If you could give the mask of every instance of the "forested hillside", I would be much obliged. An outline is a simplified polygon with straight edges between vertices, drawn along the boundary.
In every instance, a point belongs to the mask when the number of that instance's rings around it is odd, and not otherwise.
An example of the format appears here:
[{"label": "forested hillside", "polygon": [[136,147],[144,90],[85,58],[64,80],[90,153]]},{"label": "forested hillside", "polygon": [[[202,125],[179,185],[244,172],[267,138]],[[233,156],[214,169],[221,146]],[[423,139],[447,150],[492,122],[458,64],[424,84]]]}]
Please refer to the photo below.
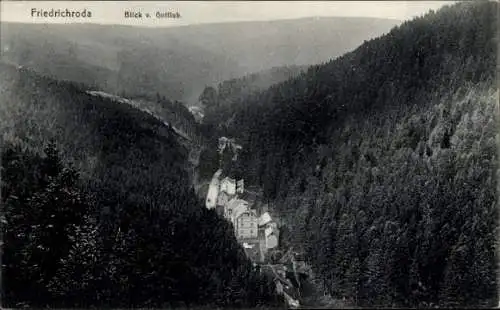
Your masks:
[{"label": "forested hillside", "polygon": [[271,283],[256,274],[234,237],[231,225],[223,221],[212,211],[206,210],[195,196],[185,169],[187,152],[178,142],[172,130],[156,119],[130,106],[87,94],[83,86],[53,80],[30,71],[2,64],[0,68],[0,117],[2,178],[1,191],[3,244],[2,249],[2,306],[8,307],[165,307],[202,304],[227,306],[269,304],[273,302]]},{"label": "forested hillside", "polygon": [[[284,66],[282,67],[276,67],[247,75],[237,78],[226,80],[218,84],[216,88],[208,85],[201,94],[199,100],[203,107],[207,110],[213,109],[216,114],[220,115],[223,110],[232,111],[230,105],[239,103],[237,101],[253,94],[264,90],[275,84],[278,84],[298,75],[307,69],[308,66]],[[210,110],[207,115],[213,115]],[[217,116],[220,118],[224,118],[224,116]],[[208,120],[209,123],[214,121]]]},{"label": "forested hillside", "polygon": [[310,18],[305,19],[267,22],[251,22],[195,25],[182,27],[152,28],[110,25],[82,24],[34,24],[2,23],[0,40],[2,60],[25,66],[60,80],[64,79],[97,86],[100,90],[129,97],[141,95],[153,96],[157,93],[170,99],[195,104],[205,85],[214,85],[222,81],[278,66],[312,64],[326,61],[356,47],[364,40],[384,33],[400,22],[396,20],[365,18]]},{"label": "forested hillside", "polygon": [[[202,136],[209,139],[204,139],[206,145],[212,146],[216,144],[219,132],[222,135],[231,133],[222,131],[233,121],[232,115],[239,104],[243,104],[248,97],[257,94],[273,85],[297,76],[307,70],[307,66],[285,66],[281,67],[277,67],[251,74],[238,78],[226,80],[218,84],[217,88],[208,85],[199,96],[199,109],[203,111],[205,115],[201,120],[201,124],[198,126],[202,132]],[[210,180],[215,172],[218,168],[218,155],[216,147],[207,147],[201,150],[198,170],[199,176],[202,180]]]},{"label": "forested hillside", "polygon": [[366,42],[357,49],[325,64],[310,67],[304,74],[273,86],[265,91],[238,99],[231,113],[219,114],[214,110],[212,125],[227,124],[219,133],[236,137],[243,145],[242,159],[246,180],[263,187],[265,195],[274,202],[275,211],[287,218],[291,244],[302,249],[318,274],[322,275],[332,295],[346,298],[355,304],[365,306],[494,306],[498,305],[495,258],[495,239],[498,234],[496,188],[498,125],[498,95],[495,77],[497,50],[496,36],[498,4],[494,2],[464,2],[429,13],[392,29],[388,34]]}]

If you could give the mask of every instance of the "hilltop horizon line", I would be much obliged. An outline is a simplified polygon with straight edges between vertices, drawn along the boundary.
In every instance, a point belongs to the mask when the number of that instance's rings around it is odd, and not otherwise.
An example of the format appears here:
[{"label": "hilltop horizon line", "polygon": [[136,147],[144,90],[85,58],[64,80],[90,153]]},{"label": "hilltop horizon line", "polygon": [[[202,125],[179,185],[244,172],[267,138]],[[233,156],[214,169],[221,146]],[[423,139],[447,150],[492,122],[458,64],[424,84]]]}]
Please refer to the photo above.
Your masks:
[{"label": "hilltop horizon line", "polygon": [[12,24],[35,25],[76,25],[83,26],[81,25],[102,26],[144,28],[172,28],[189,27],[205,25],[216,26],[214,25],[233,24],[250,24],[267,23],[291,21],[310,20],[340,19],[379,20],[385,20],[399,22],[403,22],[406,20],[411,20],[415,18],[403,19],[378,17],[360,16],[322,16],[314,15],[314,16],[291,18],[282,18],[266,20],[253,20],[231,21],[204,22],[187,24],[153,25],[149,25],[145,24],[137,25],[114,23],[104,23],[87,21],[83,22],[74,21],[70,22],[56,22],[52,21],[48,22],[36,22],[14,21],[10,21],[0,20],[0,24]]}]

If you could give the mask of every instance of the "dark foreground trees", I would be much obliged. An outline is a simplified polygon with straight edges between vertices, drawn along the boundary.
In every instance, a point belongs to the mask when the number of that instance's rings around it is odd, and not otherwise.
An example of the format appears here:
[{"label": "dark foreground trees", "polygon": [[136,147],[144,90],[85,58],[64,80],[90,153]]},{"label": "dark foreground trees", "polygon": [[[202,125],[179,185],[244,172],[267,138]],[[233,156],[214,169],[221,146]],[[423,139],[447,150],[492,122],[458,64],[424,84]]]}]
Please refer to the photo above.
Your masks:
[{"label": "dark foreground trees", "polygon": [[[206,209],[196,197],[190,183],[187,145],[163,122],[133,106],[86,93],[85,86],[55,80],[26,69],[0,64],[0,83],[3,87],[0,93],[0,141],[2,161],[1,182],[2,205],[5,222],[2,227],[4,236],[2,264],[3,307],[164,307],[201,304],[206,305],[247,306],[268,302],[270,290],[258,290],[268,283],[252,272],[252,267],[235,239],[232,227],[213,212]],[[184,118],[176,107],[165,107],[165,119],[171,124]],[[56,142],[58,151],[53,145],[46,147],[49,140]],[[175,113],[180,119],[168,120]]]},{"label": "dark foreground trees", "polygon": [[2,255],[3,307],[93,307],[167,307],[199,304],[252,306],[269,303],[273,300],[271,282],[255,273],[235,239],[228,224],[220,220],[215,213],[201,208],[187,208],[199,203],[190,192],[177,195],[170,205],[155,209],[144,203],[131,204],[114,214],[100,212],[97,199],[84,190],[77,170],[63,165],[53,144],[48,145],[42,156],[10,144],[2,149],[2,205],[3,209],[2,228],[3,236]]}]

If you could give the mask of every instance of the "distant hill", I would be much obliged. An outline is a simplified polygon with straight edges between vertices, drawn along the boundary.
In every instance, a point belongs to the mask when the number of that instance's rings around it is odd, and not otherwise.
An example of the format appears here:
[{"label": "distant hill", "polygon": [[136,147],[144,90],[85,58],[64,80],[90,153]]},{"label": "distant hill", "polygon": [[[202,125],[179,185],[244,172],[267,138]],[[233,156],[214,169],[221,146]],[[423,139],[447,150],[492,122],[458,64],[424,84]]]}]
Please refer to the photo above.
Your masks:
[{"label": "distant hill", "polygon": [[280,83],[307,71],[308,66],[292,66],[274,67],[270,69],[264,70],[237,78],[223,81],[215,87],[209,86],[204,89],[205,94],[212,92],[213,96],[211,101],[209,97],[205,103],[200,102],[198,106],[194,106],[190,108],[194,116],[200,113],[207,114],[209,119],[204,121],[207,123],[214,123],[213,117],[220,119],[225,118],[225,111],[232,111],[231,106],[245,100],[248,97],[266,89],[275,84]]},{"label": "distant hill", "polygon": [[[249,262],[235,239],[231,226],[209,210],[196,198],[188,176],[187,149],[181,145],[178,134],[163,122],[131,105],[118,101],[114,98],[89,94],[84,86],[43,77],[32,70],[0,63],[0,139],[2,162],[2,234],[4,238],[2,249],[2,280],[7,284],[2,291],[2,304],[6,307],[86,307],[90,306],[139,307],[168,307],[192,305],[250,306],[271,301],[272,291],[266,285],[266,280],[253,273]],[[238,287],[238,294],[231,293]]]},{"label": "distant hill", "polygon": [[2,60],[33,68],[38,72],[59,79],[84,83],[114,94],[124,94],[128,97],[146,95],[152,97],[158,93],[174,100],[186,99],[193,93],[199,94],[199,89],[214,81],[235,76],[240,72],[238,64],[223,55],[216,55],[193,45],[186,41],[179,41],[174,38],[169,38],[155,31],[141,28],[105,26],[86,24],[36,25],[9,23],[2,23],[1,34]]},{"label": "distant hill", "polygon": [[304,65],[305,66],[291,66],[275,67],[254,73],[238,78],[223,81],[218,85],[217,90],[218,95],[217,98],[219,105],[230,104],[236,100],[250,95],[253,93],[267,89],[274,84],[278,84],[291,78],[297,76],[303,72],[307,71],[308,66]]},{"label": "distant hill", "polygon": [[201,25],[165,28],[146,28],[123,26],[110,26],[86,24],[43,25],[2,23],[1,34],[2,60],[33,68],[38,72],[55,78],[81,82],[115,94],[123,94],[130,98],[139,95],[154,96],[158,93],[172,100],[180,100],[193,104],[205,86],[277,66],[292,65],[308,65],[326,61],[352,49],[367,39],[386,32],[400,22],[393,20],[362,18],[334,18],[305,19],[264,22],[251,22]]},{"label": "distant hill", "polygon": [[320,275],[334,298],[345,298],[349,303],[364,307],[494,307],[498,305],[497,261],[495,251],[498,233],[498,146],[498,83],[496,73],[498,38],[498,2],[460,2],[406,22],[380,37],[369,40],[354,50],[326,63],[312,66],[305,73],[238,100],[238,104],[213,110],[211,121],[216,130],[216,135],[235,137],[243,146],[240,159],[244,169],[246,183],[261,186],[274,211],[287,221],[291,231],[289,240],[295,248],[304,251],[316,274]]},{"label": "distant hill", "polygon": [[259,21],[185,26],[178,29],[172,28],[165,30],[173,37],[180,40],[184,37],[193,38],[192,43],[214,53],[222,53],[237,61],[239,65],[246,69],[247,73],[251,73],[282,66],[318,64],[339,56],[357,47],[364,41],[387,32],[393,27],[402,22],[398,20],[358,17],[308,17],[308,18],[268,21]]}]

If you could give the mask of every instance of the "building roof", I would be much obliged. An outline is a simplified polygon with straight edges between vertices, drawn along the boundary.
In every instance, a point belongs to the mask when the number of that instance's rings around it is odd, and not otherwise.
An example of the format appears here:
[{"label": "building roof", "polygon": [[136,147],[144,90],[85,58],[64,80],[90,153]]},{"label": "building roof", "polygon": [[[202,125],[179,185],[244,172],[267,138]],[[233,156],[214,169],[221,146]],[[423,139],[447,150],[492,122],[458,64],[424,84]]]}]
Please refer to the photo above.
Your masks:
[{"label": "building roof", "polygon": [[237,218],[244,212],[248,209],[248,202],[244,200],[240,199],[234,198],[233,199],[229,201],[226,208],[232,210],[232,214],[231,219],[233,221]]},{"label": "building roof", "polygon": [[269,213],[268,212],[264,212],[266,213],[263,213],[259,219],[259,226],[261,226],[265,225],[270,222],[272,221],[272,219]]},{"label": "building roof", "polygon": [[248,205],[240,204],[234,209],[233,214],[233,219],[235,220],[245,213],[249,213],[254,215],[255,217],[255,210],[250,209],[249,210]]},{"label": "building roof", "polygon": [[222,173],[222,169],[218,169],[214,174],[213,178],[219,179]]},{"label": "building roof", "polygon": [[220,182],[220,190],[221,192],[225,192],[231,195],[236,194],[236,180],[232,178],[226,177]]},{"label": "building roof", "polygon": [[225,182],[223,181],[227,182],[234,183],[236,184],[236,180],[233,178],[229,178],[231,177],[227,176],[221,181]]},{"label": "building roof", "polygon": [[248,205],[248,202],[244,200],[236,198],[233,198],[228,202],[227,207],[232,209],[234,210],[237,206],[242,205]]},{"label": "building roof", "polygon": [[248,194],[245,190],[243,193],[239,192],[238,194],[239,198],[244,200],[248,202],[250,206],[256,203],[256,198],[252,194]]}]

